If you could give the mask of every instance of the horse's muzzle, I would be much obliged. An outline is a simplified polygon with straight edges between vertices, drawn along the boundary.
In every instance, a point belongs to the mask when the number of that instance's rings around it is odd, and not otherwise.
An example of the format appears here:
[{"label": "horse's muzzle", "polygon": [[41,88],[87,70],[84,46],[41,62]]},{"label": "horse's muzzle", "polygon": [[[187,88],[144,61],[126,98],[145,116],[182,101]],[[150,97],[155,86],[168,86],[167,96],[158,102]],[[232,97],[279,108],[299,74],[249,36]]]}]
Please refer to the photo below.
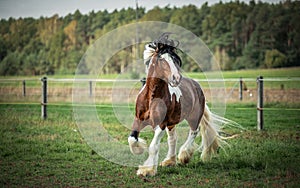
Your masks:
[{"label": "horse's muzzle", "polygon": [[178,74],[173,74],[171,80],[170,78],[169,84],[173,87],[177,87],[179,84],[182,78],[182,75]]}]

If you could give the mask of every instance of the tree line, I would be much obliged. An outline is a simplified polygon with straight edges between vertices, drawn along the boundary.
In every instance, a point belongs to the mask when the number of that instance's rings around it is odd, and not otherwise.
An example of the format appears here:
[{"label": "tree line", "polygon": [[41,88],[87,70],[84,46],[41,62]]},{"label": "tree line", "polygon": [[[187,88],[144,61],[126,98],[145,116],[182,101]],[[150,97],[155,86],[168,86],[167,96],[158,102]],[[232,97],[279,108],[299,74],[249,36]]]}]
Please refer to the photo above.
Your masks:
[{"label": "tree line", "polygon": [[[220,2],[210,6],[206,3],[200,6],[190,5],[179,8],[167,6],[162,8],[157,6],[147,12],[144,7],[138,7],[138,21],[161,21],[179,25],[189,30],[201,38],[213,52],[216,59],[220,64],[222,70],[229,70],[259,68],[270,68],[296,66],[300,66],[300,2],[290,0],[274,4],[252,1],[246,3],[237,1],[226,3]],[[109,12],[107,10],[95,12],[93,11],[88,14],[83,14],[78,10],[63,17],[58,16],[34,18],[12,18],[0,20],[0,75],[26,75],[59,74],[74,74],[80,60],[90,44],[106,33],[122,25],[136,22],[136,9],[128,8]],[[105,67],[104,73],[120,73],[123,67],[130,63],[134,58],[132,45],[110,58],[109,66]],[[189,63],[184,63],[182,68],[186,71],[200,71],[199,67]],[[210,66],[201,68],[207,70],[213,70]],[[188,57],[183,56],[183,62],[188,61]],[[92,71],[87,68],[84,73]],[[142,58],[142,49],[139,53]]]}]

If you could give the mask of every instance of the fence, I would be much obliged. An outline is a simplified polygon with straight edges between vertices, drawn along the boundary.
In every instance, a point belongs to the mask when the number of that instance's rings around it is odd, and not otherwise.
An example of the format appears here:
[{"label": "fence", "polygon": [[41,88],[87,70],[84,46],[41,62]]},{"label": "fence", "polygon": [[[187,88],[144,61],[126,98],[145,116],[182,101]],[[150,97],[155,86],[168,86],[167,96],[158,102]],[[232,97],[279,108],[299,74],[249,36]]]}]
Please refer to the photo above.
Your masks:
[{"label": "fence", "polygon": [[[117,82],[123,82],[116,87],[116,90],[112,90],[116,81],[115,79],[57,79],[44,77],[40,79],[0,79],[0,102],[36,102],[41,101],[42,119],[47,119],[47,105],[50,103],[54,104],[59,102],[72,102],[72,92],[73,82],[81,82],[88,92],[87,94],[91,97],[95,97],[96,101],[94,102],[103,103],[110,103],[112,100],[112,93],[115,92],[122,94],[126,90],[130,89],[128,101],[133,103],[144,81],[142,80],[117,80]],[[218,95],[218,88],[209,87],[209,83],[220,82],[225,82],[227,96],[225,96],[228,102],[248,102],[257,104],[257,130],[263,130],[263,120],[264,102],[279,102],[300,103],[300,86],[296,82],[300,82],[300,78],[267,78],[260,77],[256,78],[246,78],[226,79],[222,80],[214,79],[209,80],[205,79],[195,79],[204,86],[203,89],[206,96],[209,102],[211,94]],[[264,83],[268,86],[264,88]],[[40,83],[42,83],[42,90],[40,84]],[[130,84],[130,88],[126,87]]]}]

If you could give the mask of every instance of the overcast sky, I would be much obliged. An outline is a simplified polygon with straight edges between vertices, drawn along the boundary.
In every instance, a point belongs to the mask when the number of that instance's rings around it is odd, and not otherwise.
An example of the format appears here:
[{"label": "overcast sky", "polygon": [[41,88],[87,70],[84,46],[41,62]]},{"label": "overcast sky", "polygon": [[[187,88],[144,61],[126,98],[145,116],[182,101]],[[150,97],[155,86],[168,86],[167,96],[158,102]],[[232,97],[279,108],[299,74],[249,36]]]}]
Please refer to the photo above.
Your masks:
[{"label": "overcast sky", "polygon": [[[119,9],[131,7],[135,8],[136,4],[136,0],[0,0],[0,18],[6,19],[10,17],[18,18],[21,17],[31,17],[38,18],[42,16],[46,17],[50,17],[55,14],[59,14],[59,16],[64,16],[70,13],[74,13],[78,8],[82,14],[87,14],[93,10],[96,12],[100,10],[107,10],[110,12],[116,9],[121,10]],[[211,5],[219,2],[221,0],[138,0],[138,5],[145,8],[147,10],[151,9],[155,6],[166,7],[164,6],[170,5],[170,7],[176,6],[177,7],[181,7],[184,5],[193,4],[199,7],[206,1]],[[277,3],[281,0],[261,0],[267,2],[273,2]],[[228,2],[231,0],[222,0],[222,2]],[[248,3],[250,0],[243,0]]]}]

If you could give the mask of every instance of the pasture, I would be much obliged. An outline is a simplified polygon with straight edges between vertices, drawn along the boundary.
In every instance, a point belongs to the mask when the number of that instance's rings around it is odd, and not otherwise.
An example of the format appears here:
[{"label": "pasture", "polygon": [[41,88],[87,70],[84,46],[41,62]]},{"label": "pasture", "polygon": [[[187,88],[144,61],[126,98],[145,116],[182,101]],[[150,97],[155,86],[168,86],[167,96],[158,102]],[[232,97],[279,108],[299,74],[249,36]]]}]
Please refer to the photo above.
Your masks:
[{"label": "pasture", "polygon": [[[159,167],[157,176],[144,178],[136,176],[137,167],[129,167],[118,165],[108,161],[99,155],[89,146],[80,133],[74,119],[71,96],[73,84],[55,81],[55,79],[68,78],[73,78],[73,76],[49,76],[54,80],[48,82],[48,119],[41,120],[41,84],[40,77],[1,77],[0,88],[0,187],[176,187],[300,187],[300,118],[299,81],[285,81],[265,82],[264,99],[264,131],[257,131],[256,102],[256,77],[262,75],[266,78],[300,78],[300,67],[292,68],[265,70],[247,70],[223,72],[224,79],[237,79],[237,81],[225,82],[228,95],[226,110],[226,117],[240,123],[246,130],[242,131],[235,128],[225,128],[225,132],[231,134],[239,134],[236,138],[227,141],[231,147],[225,147],[225,151],[221,149],[216,157],[206,164],[200,161],[200,153],[196,153],[188,165],[165,168]],[[120,130],[120,123],[115,116],[109,97],[111,95],[113,83],[93,83],[97,113],[101,114],[104,126],[114,138],[125,144],[130,131],[124,128]],[[241,77],[255,81],[246,81],[249,91],[244,91],[243,101],[238,100],[238,79]],[[131,94],[134,100],[141,85],[138,79]],[[198,73],[186,73],[187,76],[198,79],[205,79],[205,75]],[[149,144],[153,135],[150,132],[140,134]],[[201,84],[208,97],[211,91],[206,82]],[[22,79],[26,80],[26,96],[22,96]],[[119,75],[104,75],[100,78],[115,79]],[[134,109],[133,101],[130,105],[130,109]],[[166,143],[166,134],[162,142]],[[187,126],[183,122],[180,126]],[[251,98],[249,93],[254,93]],[[197,138],[198,144],[201,138]],[[86,86],[90,86],[87,81]]]},{"label": "pasture", "polygon": [[[158,167],[158,176],[143,178],[136,176],[136,167],[121,166],[107,161],[93,151],[82,138],[75,123],[71,105],[65,104],[49,105],[48,110],[49,118],[43,121],[40,116],[40,104],[0,104],[0,117],[1,121],[0,132],[0,187],[7,187],[175,187],[295,187],[299,187],[300,183],[300,127],[299,104],[290,105],[286,104],[266,104],[265,114],[265,130],[258,132],[256,128],[256,104],[244,102],[227,104],[226,117],[242,124],[248,130],[242,131],[228,128],[224,131],[231,133],[238,133],[239,136],[228,141],[231,147],[226,147],[226,153],[221,149],[218,155],[207,163],[200,162],[200,154],[196,153],[189,165],[166,168]],[[116,132],[114,127],[118,122],[110,105],[99,105],[96,110],[105,117],[105,123],[112,133],[116,134],[121,142],[127,142],[127,137],[130,132]]]}]

